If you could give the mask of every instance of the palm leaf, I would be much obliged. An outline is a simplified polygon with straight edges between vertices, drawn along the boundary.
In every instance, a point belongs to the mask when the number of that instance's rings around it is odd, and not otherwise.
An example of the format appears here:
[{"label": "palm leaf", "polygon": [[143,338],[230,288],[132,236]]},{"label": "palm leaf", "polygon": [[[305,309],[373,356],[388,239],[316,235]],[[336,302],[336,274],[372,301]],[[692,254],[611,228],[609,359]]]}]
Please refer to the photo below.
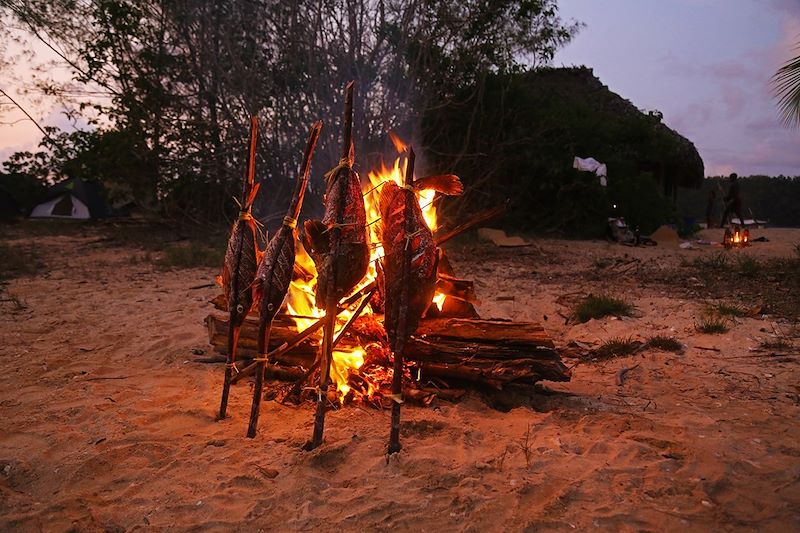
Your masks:
[{"label": "palm leaf", "polygon": [[782,120],[787,127],[800,127],[800,54],[794,58],[791,59],[774,74],[772,78],[772,83],[776,96],[780,113]]}]

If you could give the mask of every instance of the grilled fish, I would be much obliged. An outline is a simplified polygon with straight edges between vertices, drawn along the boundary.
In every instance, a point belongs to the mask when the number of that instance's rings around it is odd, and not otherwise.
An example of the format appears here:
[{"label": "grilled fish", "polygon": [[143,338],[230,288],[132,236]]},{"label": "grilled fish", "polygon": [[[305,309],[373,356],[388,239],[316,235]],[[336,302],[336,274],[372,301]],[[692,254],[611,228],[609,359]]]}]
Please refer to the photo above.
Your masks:
[{"label": "grilled fish", "polygon": [[228,352],[226,369],[219,414],[220,419],[225,418],[233,363],[235,363],[240,329],[244,320],[252,306],[251,286],[255,277],[259,255],[256,239],[256,225],[251,213],[251,208],[261,184],[254,184],[255,158],[258,130],[258,123],[256,117],[251,117],[250,138],[246,179],[244,181],[239,216],[233,225],[227,246],[222,273],[222,284],[229,314]]},{"label": "grilled fish", "polygon": [[[382,186],[379,202],[381,221],[381,235],[384,252],[383,267],[385,310],[384,324],[390,343],[390,349],[395,353],[399,348],[398,339],[412,334],[431,302],[436,288],[439,253],[432,234],[425,221],[414,192],[431,189],[444,194],[453,195],[462,193],[463,188],[458,178],[452,175],[426,177],[416,181],[408,188],[401,188],[391,180]],[[400,294],[403,289],[402,268],[402,257],[407,245],[411,251],[407,308],[402,310]],[[400,313],[405,314],[405,331],[398,331]],[[406,219],[406,212],[410,213],[410,220]],[[406,201],[411,209],[406,211]]]},{"label": "grilled fish", "polygon": [[247,436],[251,438],[255,436],[257,427],[263,383],[265,362],[268,350],[271,325],[286,296],[292,277],[295,261],[295,229],[307,185],[312,155],[322,127],[322,121],[313,125],[306,147],[301,168],[290,205],[282,224],[270,241],[259,264],[251,295],[259,310],[258,352],[260,360],[256,369],[256,381]]},{"label": "grilled fish", "polygon": [[325,213],[322,220],[309,220],[305,222],[303,243],[315,263],[318,274],[316,293],[316,307],[328,310],[328,305],[334,305],[345,296],[363,279],[369,264],[369,243],[366,225],[366,215],[359,176],[353,169],[353,150],[351,136],[353,81],[346,87],[345,137],[342,160],[339,165],[326,175],[326,190],[324,198]]}]

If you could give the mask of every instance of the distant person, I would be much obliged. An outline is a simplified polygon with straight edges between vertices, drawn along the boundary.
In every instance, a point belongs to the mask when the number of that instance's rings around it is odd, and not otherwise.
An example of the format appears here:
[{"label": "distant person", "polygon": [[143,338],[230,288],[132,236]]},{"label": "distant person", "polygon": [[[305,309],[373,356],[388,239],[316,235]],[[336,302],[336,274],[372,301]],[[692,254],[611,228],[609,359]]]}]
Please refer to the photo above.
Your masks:
[{"label": "distant person", "polygon": [[716,197],[716,191],[712,189],[709,193],[707,207],[706,212],[706,216],[707,228],[709,229],[713,227],[713,222],[712,220]]},{"label": "distant person", "polygon": [[738,181],[738,176],[736,173],[732,173],[729,178],[730,183],[727,195],[724,198],[725,207],[721,223],[721,227],[725,227],[728,223],[729,216],[734,213],[738,216],[741,226],[744,226],[744,219],[741,213],[741,204],[740,189]]}]

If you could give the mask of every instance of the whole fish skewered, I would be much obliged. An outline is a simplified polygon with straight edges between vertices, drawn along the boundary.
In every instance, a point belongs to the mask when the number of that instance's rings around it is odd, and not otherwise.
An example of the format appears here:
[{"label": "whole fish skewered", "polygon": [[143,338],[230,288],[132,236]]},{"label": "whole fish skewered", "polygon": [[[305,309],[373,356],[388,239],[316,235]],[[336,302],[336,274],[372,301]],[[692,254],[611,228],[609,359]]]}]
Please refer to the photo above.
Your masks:
[{"label": "whole fish skewered", "polygon": [[306,449],[313,449],[321,444],[324,427],[326,393],[328,386],[337,305],[341,298],[347,295],[363,279],[369,264],[369,243],[366,224],[366,215],[359,176],[353,169],[354,158],[352,136],[353,90],[355,85],[352,81],[345,87],[345,111],[344,115],[342,155],[339,165],[326,174],[326,190],[324,200],[325,211],[322,221],[312,220],[305,223],[304,244],[315,263],[318,274],[316,294],[316,305],[326,311],[323,338],[320,354],[320,374],[318,400],[313,437]]},{"label": "whole fish skewered", "polygon": [[369,262],[369,247],[365,210],[359,175],[353,170],[354,154],[351,134],[352,128],[353,81],[346,86],[346,105],[342,156],[339,165],[325,175],[326,187],[324,198],[325,211],[322,220],[307,220],[304,225],[304,245],[315,263],[318,274],[316,293],[316,307],[327,310],[331,302],[336,303],[350,292],[366,274]]},{"label": "whole fish skewered", "polygon": [[251,117],[250,137],[247,168],[241,199],[239,217],[233,224],[226,251],[222,274],[222,284],[229,313],[228,354],[218,419],[225,419],[232,373],[236,359],[237,347],[242,324],[252,306],[251,286],[256,273],[259,252],[257,248],[256,237],[257,228],[251,213],[251,208],[261,184],[254,184],[255,162],[258,128],[257,117]]},{"label": "whole fish skewered", "polygon": [[292,279],[295,261],[295,250],[296,226],[308,181],[311,160],[323,124],[319,120],[312,127],[307,143],[301,167],[288,211],[281,226],[273,236],[268,245],[259,264],[252,290],[253,300],[259,309],[258,348],[258,361],[255,374],[256,379],[247,436],[252,438],[256,435],[263,385],[265,367],[272,321],[283,303]]},{"label": "whole fish skewered", "polygon": [[399,187],[393,182],[387,182],[382,188],[379,203],[381,219],[381,237],[385,255],[383,259],[385,308],[384,325],[394,357],[392,389],[392,418],[388,453],[395,453],[399,451],[400,410],[402,401],[403,357],[407,339],[416,329],[421,318],[431,303],[436,289],[439,252],[431,231],[426,224],[414,191],[429,188],[448,194],[460,194],[463,189],[457,177],[451,175],[435,176],[414,182],[415,154],[412,147],[409,152],[403,188]]}]

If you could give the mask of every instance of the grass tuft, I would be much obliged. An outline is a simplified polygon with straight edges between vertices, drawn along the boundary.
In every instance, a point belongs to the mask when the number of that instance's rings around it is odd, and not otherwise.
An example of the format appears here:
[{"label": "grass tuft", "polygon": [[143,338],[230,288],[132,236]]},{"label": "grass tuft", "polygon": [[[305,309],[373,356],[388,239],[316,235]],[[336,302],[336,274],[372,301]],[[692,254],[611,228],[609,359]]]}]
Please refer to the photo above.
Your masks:
[{"label": "grass tuft", "polygon": [[715,314],[724,317],[742,317],[747,316],[748,310],[734,304],[718,303],[718,304],[709,306],[708,310],[710,314]]},{"label": "grass tuft", "polygon": [[793,344],[784,338],[778,338],[774,340],[766,340],[761,342],[759,346],[761,349],[768,350],[782,351],[785,350],[793,350]]},{"label": "grass tuft", "polygon": [[573,312],[572,317],[580,323],[584,323],[591,319],[598,319],[607,316],[630,316],[634,309],[631,304],[623,300],[612,297],[608,295],[590,295],[577,305]]},{"label": "grass tuft", "polygon": [[694,264],[696,267],[714,270],[719,270],[723,269],[728,265],[729,259],[728,255],[723,250],[707,258],[699,257],[694,260]]},{"label": "grass tuft", "polygon": [[738,255],[736,259],[738,272],[743,276],[753,278],[761,271],[762,267],[758,260],[748,255],[742,255]]},{"label": "grass tuft", "polygon": [[643,344],[641,341],[634,340],[631,338],[623,338],[620,337],[607,340],[593,352],[594,359],[606,359],[616,357],[620,357],[634,354],[642,348]]},{"label": "grass tuft", "polygon": [[683,351],[683,345],[674,337],[663,335],[658,335],[648,338],[646,346],[660,350],[674,352],[678,353]]},{"label": "grass tuft", "polygon": [[720,316],[712,316],[704,316],[701,320],[695,323],[696,330],[701,333],[714,334],[721,334],[729,331],[728,320]]}]

